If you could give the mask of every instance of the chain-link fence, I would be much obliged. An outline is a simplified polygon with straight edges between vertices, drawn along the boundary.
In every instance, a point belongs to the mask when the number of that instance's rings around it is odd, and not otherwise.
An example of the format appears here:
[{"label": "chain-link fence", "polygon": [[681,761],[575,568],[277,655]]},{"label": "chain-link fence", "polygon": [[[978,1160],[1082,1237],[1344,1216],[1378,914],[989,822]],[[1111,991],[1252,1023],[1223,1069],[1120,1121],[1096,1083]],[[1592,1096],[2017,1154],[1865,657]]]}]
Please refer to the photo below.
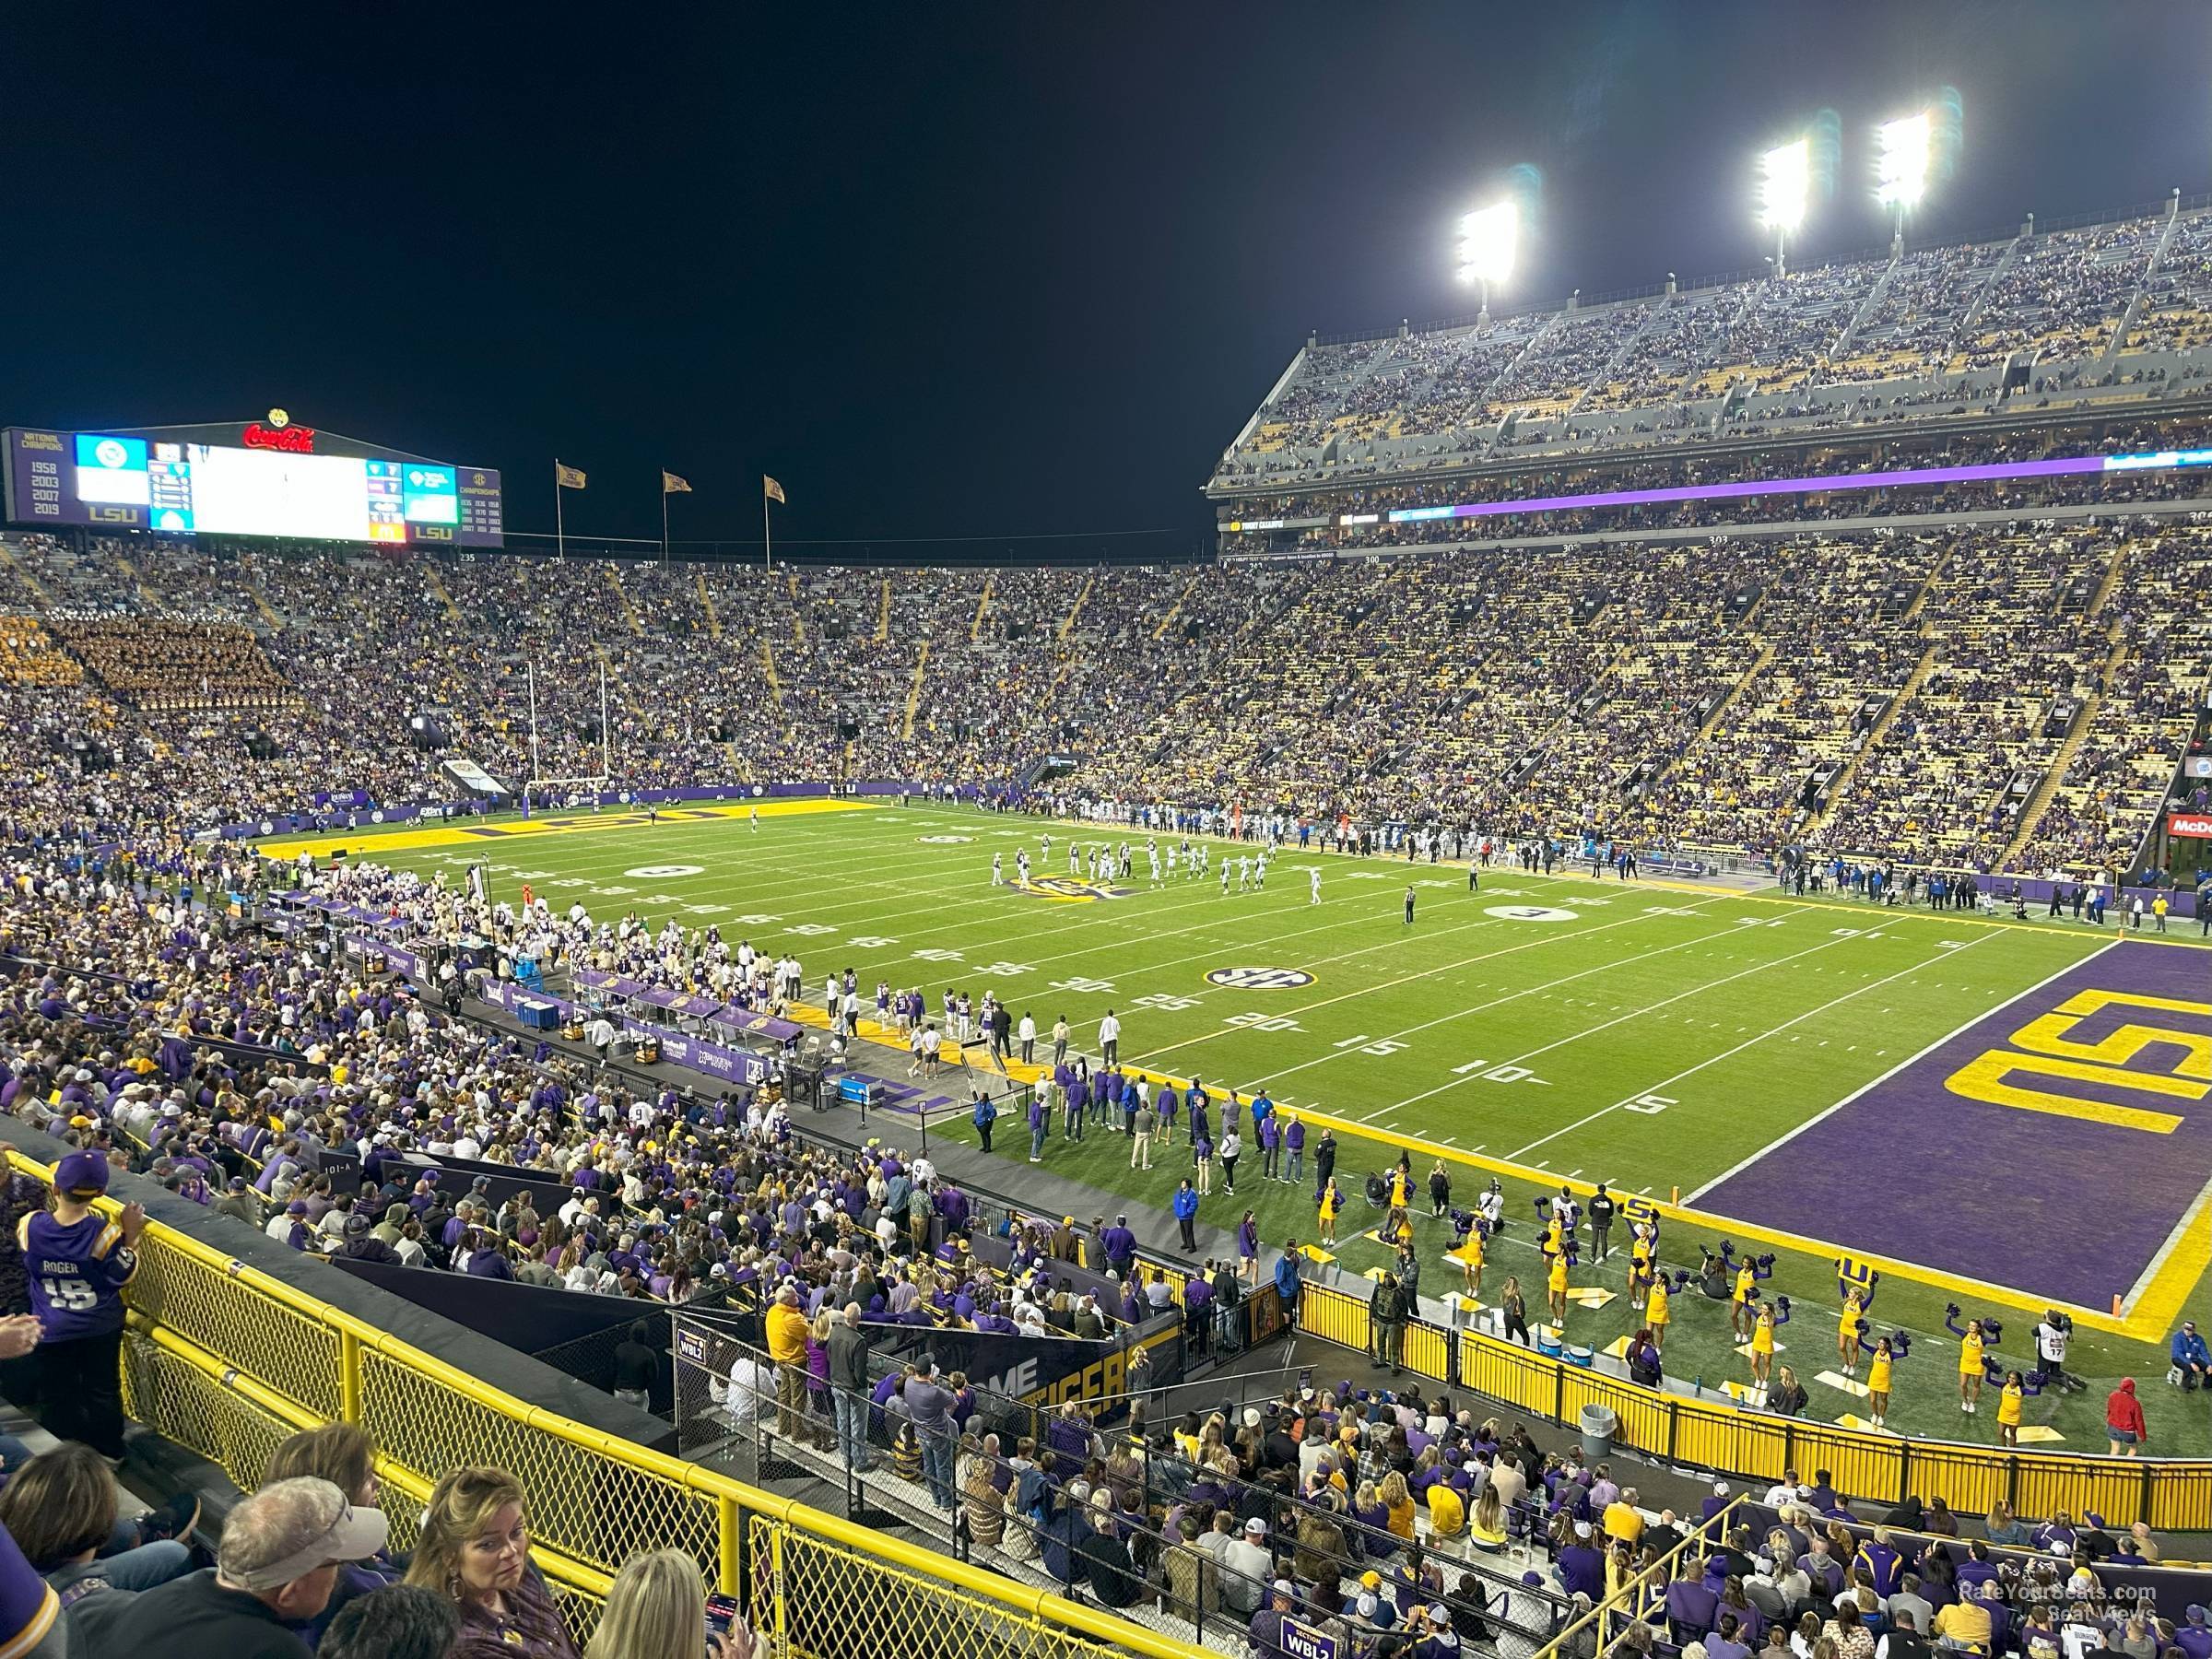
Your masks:
[{"label": "chain-link fence", "polygon": [[[1295,1574],[1301,1598],[1329,1608],[1354,1603],[1370,1571],[1403,1604],[1444,1605],[1461,1634],[1488,1646],[1504,1638],[1525,1652],[1541,1646],[1575,1617],[1569,1598],[1522,1582],[1519,1571],[1466,1539],[1423,1539],[1359,1522],[1347,1506],[1300,1498],[1288,1472],[1244,1480],[1122,1434],[1100,1430],[1084,1412],[1045,1412],[951,1376],[942,1427],[916,1418],[912,1366],[869,1356],[870,1392],[842,1390],[802,1363],[782,1365],[726,1321],[689,1317],[677,1315],[679,1445],[684,1454],[747,1479],[808,1477],[837,1485],[854,1524],[910,1527],[952,1555],[1074,1598],[1087,1596],[1154,1630],[1241,1653],[1241,1634],[1277,1575]],[[1534,1507],[1515,1515],[1516,1533],[1533,1537]]]}]

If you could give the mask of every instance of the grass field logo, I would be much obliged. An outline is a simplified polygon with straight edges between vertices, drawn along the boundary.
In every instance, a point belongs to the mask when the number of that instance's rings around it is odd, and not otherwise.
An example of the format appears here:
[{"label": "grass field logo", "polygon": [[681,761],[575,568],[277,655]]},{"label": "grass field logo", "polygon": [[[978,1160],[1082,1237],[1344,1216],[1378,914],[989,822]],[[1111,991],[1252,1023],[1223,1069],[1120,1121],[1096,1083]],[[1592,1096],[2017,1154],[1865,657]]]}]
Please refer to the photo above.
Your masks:
[{"label": "grass field logo", "polygon": [[1577,919],[1577,913],[1574,910],[1525,904],[1512,904],[1487,907],[1485,914],[1500,919],[1535,922],[1563,922]]},{"label": "grass field logo", "polygon": [[1131,896],[1134,889],[1064,877],[1033,877],[1022,890],[1033,897],[1062,902],[1087,902]]},{"label": "grass field logo", "polygon": [[704,874],[704,866],[681,864],[655,864],[631,867],[624,872],[625,876],[652,879],[677,878]]},{"label": "grass field logo", "polygon": [[959,844],[971,841],[973,837],[964,834],[928,834],[917,836],[917,841],[925,844]]},{"label": "grass field logo", "polygon": [[1304,971],[1276,967],[1248,966],[1231,966],[1208,971],[1204,977],[1207,982],[1223,987],[1248,990],[1288,990],[1307,986],[1314,983],[1315,976]]}]

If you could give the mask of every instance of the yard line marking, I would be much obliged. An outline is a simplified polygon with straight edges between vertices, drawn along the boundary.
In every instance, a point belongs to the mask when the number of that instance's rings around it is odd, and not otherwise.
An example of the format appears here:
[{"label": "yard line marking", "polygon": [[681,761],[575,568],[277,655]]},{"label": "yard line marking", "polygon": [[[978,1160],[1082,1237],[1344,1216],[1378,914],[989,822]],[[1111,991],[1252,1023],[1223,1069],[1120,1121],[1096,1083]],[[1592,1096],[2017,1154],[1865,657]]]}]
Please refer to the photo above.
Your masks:
[{"label": "yard line marking", "polygon": [[[1704,1195],[1889,1079],[1972,1026],[2017,1004],[2067,973],[2097,959],[2121,941],[2114,938],[2086,957],[2067,964],[1993,1008],[1979,1009],[1967,1020],[1814,1116],[1803,1122],[1692,1192],[1683,1201],[1686,1206],[1696,1206]],[[1959,948],[1971,948],[1977,939]]]},{"label": "yard line marking", "polygon": [[[1527,996],[1542,996],[1563,984],[1633,962],[1684,948],[1701,941],[1691,939],[1645,951],[1629,958],[1614,959],[1481,1003],[1457,1009],[1438,1018],[1384,1034],[1387,1039],[1394,1040]],[[1576,933],[1547,935],[1541,938],[1495,951],[1481,953],[1469,960],[1500,957],[1570,940],[1586,938],[1603,931],[1632,925],[1651,918],[1629,917]],[[1433,977],[1461,964],[1450,962],[1440,967],[1360,988],[1287,1010],[1286,1014],[1295,1015],[1408,982]],[[1269,1070],[1264,1081],[1292,1074],[1346,1056],[1342,1053],[1323,1054],[1295,1065]],[[1140,1065],[1157,1054],[1194,1044],[1242,1028],[1230,1028],[1201,1035],[1143,1056]],[[1245,1083],[1238,1087],[1248,1089],[1253,1083]],[[1718,933],[1705,937],[1728,936]]]},{"label": "yard line marking", "polygon": [[[1787,964],[1811,953],[1847,942],[1831,938],[1784,957],[1764,960],[1714,980],[1697,984],[1661,1000],[1567,1035],[1510,1057],[1500,1065],[1520,1065],[1533,1058],[1636,1018],[1651,1016],[1669,1005],[1767,970]],[[1471,1078],[1464,1076],[1396,1102],[1399,1107],[1407,1106],[1458,1087]],[[1662,954],[1665,950],[1643,953],[1642,957],[1626,959],[1606,966],[1616,966]],[[1655,1014],[1660,1020],[1673,1018],[1665,1014]]]}]

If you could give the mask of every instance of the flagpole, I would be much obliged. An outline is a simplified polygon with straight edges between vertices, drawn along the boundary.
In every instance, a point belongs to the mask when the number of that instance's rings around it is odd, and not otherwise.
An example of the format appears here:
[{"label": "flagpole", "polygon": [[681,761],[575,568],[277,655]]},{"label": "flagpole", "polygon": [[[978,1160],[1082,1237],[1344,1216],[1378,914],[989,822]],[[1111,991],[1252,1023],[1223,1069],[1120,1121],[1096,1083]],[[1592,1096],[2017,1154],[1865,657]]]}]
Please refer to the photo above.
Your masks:
[{"label": "flagpole", "polygon": [[669,492],[664,473],[661,497],[663,504],[664,529],[662,556],[664,567],[668,560],[669,553],[669,536],[668,523],[669,512],[668,501]]},{"label": "flagpole", "polygon": [[560,481],[560,465],[557,459],[556,465],[557,543],[557,559],[565,559],[565,527],[562,504],[562,485]]},{"label": "flagpole", "polygon": [[762,496],[764,552],[765,568],[772,571],[772,543],[771,539],[770,518],[770,500],[764,486]]},{"label": "flagpole", "polygon": [[599,664],[600,695],[602,721],[603,750],[603,771],[611,784],[611,728],[608,723],[608,706],[606,660],[602,653]]}]

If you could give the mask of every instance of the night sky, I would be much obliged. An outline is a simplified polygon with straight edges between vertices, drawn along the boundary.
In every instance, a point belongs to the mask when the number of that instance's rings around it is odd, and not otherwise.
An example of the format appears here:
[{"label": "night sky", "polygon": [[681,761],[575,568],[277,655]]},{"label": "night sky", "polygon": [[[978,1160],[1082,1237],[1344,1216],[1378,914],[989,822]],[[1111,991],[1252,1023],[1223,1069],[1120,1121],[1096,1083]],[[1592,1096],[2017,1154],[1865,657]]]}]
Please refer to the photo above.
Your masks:
[{"label": "night sky", "polygon": [[1450,317],[1473,309],[1450,277],[1451,222],[1523,165],[1541,173],[1541,220],[1502,306],[1757,265],[1750,156],[1831,108],[1842,121],[1839,187],[1807,224],[1799,263],[1876,245],[1885,231],[1869,194],[1869,128],[1954,86],[1965,110],[1959,166],[1921,216],[1924,237],[1979,233],[2212,189],[2212,7],[2198,0],[1459,5],[1182,3],[1158,6],[11,6],[0,29],[0,168],[11,206],[0,265],[0,423],[87,428],[248,418],[281,405],[298,420],[429,456],[503,468],[510,529],[550,528],[554,454],[591,475],[569,505],[571,534],[658,536],[658,466],[697,486],[677,503],[677,535],[758,536],[758,474],[785,482],[778,541],[1201,528],[1203,477],[1305,335]]}]

